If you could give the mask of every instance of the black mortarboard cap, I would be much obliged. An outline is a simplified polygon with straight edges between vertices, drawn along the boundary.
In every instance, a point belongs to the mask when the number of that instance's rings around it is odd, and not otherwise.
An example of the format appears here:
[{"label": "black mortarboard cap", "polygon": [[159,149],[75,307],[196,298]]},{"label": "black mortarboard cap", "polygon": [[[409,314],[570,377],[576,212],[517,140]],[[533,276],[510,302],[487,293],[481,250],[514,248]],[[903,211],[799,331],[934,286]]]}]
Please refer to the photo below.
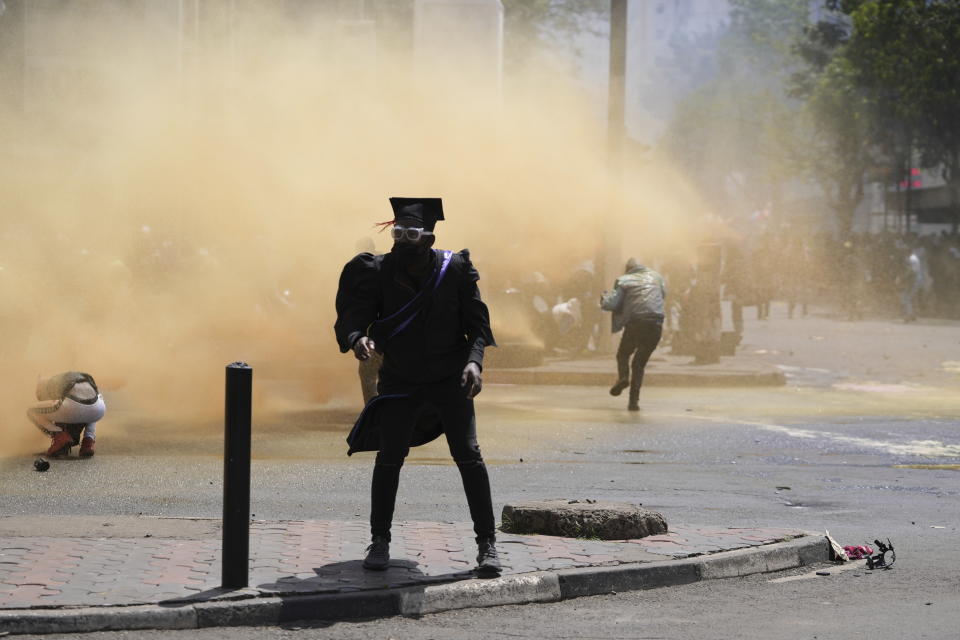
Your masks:
[{"label": "black mortarboard cap", "polygon": [[392,197],[390,202],[394,212],[394,219],[409,218],[419,221],[425,230],[433,231],[436,222],[444,219],[441,198],[414,198]]}]

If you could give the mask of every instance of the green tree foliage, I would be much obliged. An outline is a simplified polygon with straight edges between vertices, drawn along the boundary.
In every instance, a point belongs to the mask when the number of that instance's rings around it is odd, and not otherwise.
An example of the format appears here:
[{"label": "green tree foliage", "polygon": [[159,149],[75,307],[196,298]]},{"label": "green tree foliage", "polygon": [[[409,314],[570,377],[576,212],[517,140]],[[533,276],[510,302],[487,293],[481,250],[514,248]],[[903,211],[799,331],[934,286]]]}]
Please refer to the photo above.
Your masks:
[{"label": "green tree foliage", "polygon": [[960,221],[960,54],[960,0],[824,0],[821,21],[809,23],[808,3],[789,0],[731,0],[731,22],[719,45],[716,77],[681,101],[663,143],[709,193],[724,193],[721,183],[734,173],[751,177],[751,187],[775,203],[779,185],[796,172],[818,183],[842,233],[849,231],[854,210],[862,197],[864,181],[884,175],[877,169],[906,166],[913,152],[918,152],[925,166],[940,166],[952,189],[956,220]]},{"label": "green tree foliage", "polygon": [[846,0],[833,3],[838,10],[849,16],[853,30],[842,54],[852,69],[853,80],[868,96],[882,125],[895,127],[919,153],[925,166],[940,166],[953,191],[954,219],[960,219],[960,83],[960,2],[954,0]]},{"label": "green tree foliage", "polygon": [[849,21],[833,10],[822,20],[805,28],[802,37],[792,43],[792,50],[801,64],[791,77],[788,87],[788,94],[802,101],[799,126],[805,131],[804,143],[798,150],[799,163],[806,175],[820,187],[827,205],[832,209],[839,234],[846,236],[850,231],[854,212],[863,195],[864,179],[874,165],[877,134],[875,127],[876,106],[869,101],[856,81],[856,70],[844,53],[848,45],[851,31]]},{"label": "green tree foliage", "polygon": [[960,62],[960,2],[929,0],[826,0],[825,7],[829,12],[824,20],[808,28],[794,50],[805,65],[792,79],[791,93],[805,102],[805,113],[812,133],[808,166],[829,195],[843,230],[849,227],[849,215],[862,193],[862,184],[870,168],[881,165],[891,170],[881,177],[898,179],[910,164],[915,151],[926,166],[940,166],[951,185],[956,209],[960,184]]}]

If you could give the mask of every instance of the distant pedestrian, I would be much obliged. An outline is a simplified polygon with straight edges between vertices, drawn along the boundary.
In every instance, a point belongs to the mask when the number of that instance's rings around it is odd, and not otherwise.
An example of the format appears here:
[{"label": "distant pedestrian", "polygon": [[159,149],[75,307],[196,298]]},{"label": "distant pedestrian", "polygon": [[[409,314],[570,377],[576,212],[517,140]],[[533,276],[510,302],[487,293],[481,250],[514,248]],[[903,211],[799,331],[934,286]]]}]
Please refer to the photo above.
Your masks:
[{"label": "distant pedestrian", "polygon": [[722,315],[720,293],[720,286],[722,251],[720,245],[709,243],[698,245],[695,277],[685,294],[682,302],[681,331],[688,342],[695,359],[693,364],[712,364],[720,361],[722,332],[721,327]]},{"label": "distant pedestrian", "polygon": [[731,301],[731,319],[738,345],[742,340],[744,331],[743,308],[751,303],[751,285],[748,272],[748,264],[739,242],[731,241],[724,247],[722,269],[720,275],[724,296]]},{"label": "distant pedestrian", "polygon": [[629,386],[628,410],[639,411],[639,395],[646,364],[661,339],[664,316],[664,303],[666,292],[664,281],[659,273],[640,264],[633,257],[626,262],[625,274],[616,279],[613,291],[603,293],[601,299],[601,309],[612,312],[612,333],[623,332],[616,357],[618,369],[618,380],[610,389],[610,395],[618,396]]},{"label": "distant pedestrian", "polygon": [[97,424],[105,415],[105,404],[92,376],[86,373],[70,371],[37,381],[36,396],[40,403],[29,408],[26,415],[42,432],[51,438],[52,442],[46,453],[48,457],[61,457],[69,454],[72,447],[80,443],[79,457],[94,456]]},{"label": "distant pedestrian", "polygon": [[905,282],[901,292],[902,309],[904,322],[912,322],[917,320],[916,307],[918,298],[926,283],[925,272],[922,262],[917,251],[912,251],[907,257],[904,278]]},{"label": "distant pedestrian", "polygon": [[393,248],[387,255],[359,254],[342,269],[336,300],[336,336],[342,353],[352,349],[357,360],[366,360],[374,350],[383,354],[378,393],[364,408],[348,438],[350,452],[377,451],[371,487],[371,542],[362,566],[369,570],[386,570],[389,565],[390,534],[401,468],[411,446],[422,445],[443,434],[461,477],[478,544],[477,573],[482,576],[498,576],[501,568],[495,545],[495,521],[488,475],[477,440],[473,398],[482,390],[481,371],[485,347],[495,346],[487,309],[477,286],[479,276],[466,249],[459,252],[433,250],[435,222],[444,219],[440,198],[391,198],[395,218],[383,224],[392,226]]},{"label": "distant pedestrian", "polygon": [[758,240],[751,254],[751,277],[754,297],[757,307],[757,320],[768,320],[769,316],[771,301],[776,291],[777,262],[781,257],[774,246],[774,239],[771,233],[764,233]]},{"label": "distant pedestrian", "polygon": [[[366,359],[358,360],[358,372],[364,406],[377,395],[377,389],[380,369],[382,365],[383,359],[381,354],[373,350]],[[369,237],[359,239],[356,245],[357,254],[367,254],[371,257],[377,255],[373,239]]]},{"label": "distant pedestrian", "polygon": [[846,285],[845,290],[841,290],[842,300],[841,304],[846,314],[847,319],[853,321],[863,320],[866,300],[867,286],[872,277],[865,263],[863,240],[857,236],[853,236],[841,244],[840,267],[841,271],[839,282]]},{"label": "distant pedestrian", "polygon": [[802,237],[793,235],[787,243],[783,254],[782,283],[788,306],[788,318],[793,319],[795,307],[799,306],[803,316],[807,316],[809,303],[810,259],[810,254],[806,244]]}]

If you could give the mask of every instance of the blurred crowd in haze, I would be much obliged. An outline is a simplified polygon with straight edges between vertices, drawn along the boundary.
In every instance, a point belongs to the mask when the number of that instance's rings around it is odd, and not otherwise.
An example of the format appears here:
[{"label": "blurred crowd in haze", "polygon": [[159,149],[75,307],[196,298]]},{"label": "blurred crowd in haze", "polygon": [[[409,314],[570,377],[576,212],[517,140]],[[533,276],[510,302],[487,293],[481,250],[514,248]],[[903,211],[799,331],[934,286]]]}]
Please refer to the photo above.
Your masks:
[{"label": "blurred crowd in haze", "polygon": [[[789,318],[805,315],[813,309],[849,320],[872,318],[913,322],[918,316],[960,319],[960,236],[943,233],[930,235],[894,233],[854,234],[842,239],[827,233],[799,233],[791,229],[736,237],[722,241],[721,298],[730,302],[724,324],[739,335],[743,333],[743,315],[756,313],[756,319],[768,319],[772,302],[785,302]],[[601,333],[608,331],[598,307],[599,293],[613,284],[600,281],[592,260],[572,265],[568,273],[552,279],[537,271],[510,280],[506,287],[493,292],[493,314],[522,319],[547,350],[566,354],[597,350]],[[684,305],[699,274],[695,259],[678,254],[641,257],[641,262],[661,272],[667,284],[666,317],[662,346],[670,345],[672,331],[679,327]]]},{"label": "blurred crowd in haze", "polygon": [[770,301],[787,301],[790,318],[798,311],[805,314],[810,305],[830,308],[851,321],[871,317],[898,317],[906,321],[914,321],[919,316],[960,319],[960,299],[957,289],[960,284],[960,236],[944,234],[922,236],[887,232],[872,234],[853,234],[846,238],[836,238],[826,234],[809,234],[785,233],[763,233],[748,242],[731,242],[725,248],[723,281],[725,297],[746,306],[757,306],[758,319],[768,317]]},{"label": "blurred crowd in haze", "polygon": [[[742,317],[769,318],[771,302],[785,302],[789,318],[815,311],[850,320],[869,318],[914,321],[917,317],[960,318],[960,235],[942,234],[920,235],[887,232],[838,238],[826,233],[802,233],[791,229],[730,237],[722,241],[721,296],[727,303],[723,325],[742,335]],[[60,278],[42,294],[54,294],[73,304],[74,314],[85,315],[78,300],[87,299],[93,319],[104,320],[156,300],[159,307],[169,307],[171,297],[191,313],[203,315],[196,298],[208,298],[223,271],[216,249],[199,246],[143,225],[124,257],[111,259],[75,247],[65,238],[51,256],[64,259],[85,274],[98,276],[84,285],[70,278]],[[597,351],[609,329],[599,307],[600,292],[611,287],[616,273],[607,281],[591,260],[573,263],[566,272],[500,273],[492,263],[482,291],[490,304],[495,327],[503,342],[541,344],[550,352],[574,354]],[[276,265],[255,282],[237,283],[232,302],[253,319],[291,319],[307,333],[328,329],[317,325],[317,313],[326,305],[310,282],[317,275],[303,265]],[[640,262],[661,272],[667,284],[666,316],[663,345],[668,345],[699,272],[695,258],[680,254],[637,256]],[[17,281],[16,272],[5,265],[0,268],[0,281]],[[11,316],[8,329],[29,332],[34,322],[15,323]],[[26,313],[33,305],[27,304],[20,311]],[[372,250],[359,244],[355,250]]]}]

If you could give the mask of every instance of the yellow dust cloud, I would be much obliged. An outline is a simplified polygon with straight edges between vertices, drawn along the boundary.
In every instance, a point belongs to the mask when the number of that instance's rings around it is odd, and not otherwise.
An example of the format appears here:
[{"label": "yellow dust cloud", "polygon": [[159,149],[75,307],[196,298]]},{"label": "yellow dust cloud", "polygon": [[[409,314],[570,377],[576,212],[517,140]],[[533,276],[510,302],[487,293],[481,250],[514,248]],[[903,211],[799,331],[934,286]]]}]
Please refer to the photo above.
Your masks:
[{"label": "yellow dust cloud", "polygon": [[[0,319],[4,337],[0,425],[8,454],[38,449],[39,436],[24,419],[37,375],[73,369],[91,372],[107,393],[109,410],[149,418],[149,424],[213,422],[222,412],[223,365],[242,358],[254,367],[256,379],[278,381],[313,402],[358,397],[355,360],[336,349],[333,300],[341,267],[368,236],[381,252],[389,250],[389,239],[371,225],[391,218],[389,196],[441,196],[448,220],[438,225],[438,248],[471,248],[497,332],[524,335],[523,318],[498,311],[499,293],[536,270],[555,280],[567,277],[580,262],[597,257],[601,227],[616,227],[624,255],[687,252],[703,238],[705,206],[668,167],[632,166],[619,197],[612,199],[605,149],[605,125],[592,98],[569,76],[533,65],[504,79],[502,92],[470,75],[449,73],[469,51],[450,51],[442,66],[417,65],[384,45],[375,58],[338,56],[324,38],[324,17],[299,25],[254,3],[240,3],[229,33],[207,35],[194,48],[169,46],[179,38],[157,9],[157,19],[120,12],[104,21],[74,4],[59,4],[31,34],[32,50],[65,51],[90,62],[74,75],[63,74],[37,98],[38,69],[27,72],[28,96],[0,114],[0,181],[4,223],[0,232],[0,292],[5,303]],[[259,412],[271,409],[270,395],[261,390],[255,405]]]}]

